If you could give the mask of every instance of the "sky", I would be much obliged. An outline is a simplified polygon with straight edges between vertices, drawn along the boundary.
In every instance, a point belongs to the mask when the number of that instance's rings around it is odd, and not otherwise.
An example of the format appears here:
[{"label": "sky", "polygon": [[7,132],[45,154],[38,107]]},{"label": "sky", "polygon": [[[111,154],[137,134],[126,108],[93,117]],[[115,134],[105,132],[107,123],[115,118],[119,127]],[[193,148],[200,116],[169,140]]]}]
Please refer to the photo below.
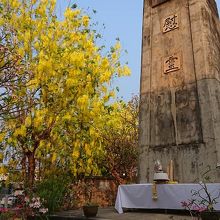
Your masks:
[{"label": "sky", "polygon": [[[131,98],[133,94],[139,94],[140,81],[141,65],[141,53],[142,31],[143,2],[143,0],[110,0],[112,1],[102,0],[57,0],[58,4],[58,14],[62,15],[62,13],[69,3],[76,3],[78,7],[83,9],[87,12],[91,14],[92,21],[94,22],[98,21],[100,28],[99,30],[103,36],[103,42],[106,47],[109,48],[115,44],[115,39],[119,38],[123,49],[128,51],[128,54],[123,54],[121,59],[125,62],[127,61],[132,73],[130,77],[124,77],[114,81],[114,86],[118,86],[119,90],[118,97],[123,99],[123,100],[127,101]],[[219,10],[220,8],[220,0],[216,0]],[[94,15],[92,12],[93,9],[97,11]],[[103,23],[105,25],[105,29],[101,28]]]}]

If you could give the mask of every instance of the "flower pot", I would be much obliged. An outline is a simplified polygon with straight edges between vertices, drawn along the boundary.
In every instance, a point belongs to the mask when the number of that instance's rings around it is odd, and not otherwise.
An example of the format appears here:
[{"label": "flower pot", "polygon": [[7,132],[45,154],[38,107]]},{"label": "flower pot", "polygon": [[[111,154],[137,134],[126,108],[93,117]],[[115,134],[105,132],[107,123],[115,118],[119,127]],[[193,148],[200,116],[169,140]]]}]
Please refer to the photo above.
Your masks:
[{"label": "flower pot", "polygon": [[219,220],[220,218],[220,217],[219,213],[214,211],[210,212],[206,211],[202,211],[200,215],[202,220]]},{"label": "flower pot", "polygon": [[98,205],[89,205],[87,206],[83,206],[83,210],[84,216],[89,217],[95,217],[97,215],[98,209]]}]

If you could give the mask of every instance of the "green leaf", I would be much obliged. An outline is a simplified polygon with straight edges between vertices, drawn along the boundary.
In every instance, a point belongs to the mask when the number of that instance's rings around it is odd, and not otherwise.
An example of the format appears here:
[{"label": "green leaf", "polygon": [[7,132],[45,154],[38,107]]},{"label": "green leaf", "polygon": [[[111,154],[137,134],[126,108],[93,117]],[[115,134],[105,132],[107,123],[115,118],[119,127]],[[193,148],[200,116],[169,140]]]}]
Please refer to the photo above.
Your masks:
[{"label": "green leaf", "polygon": [[76,3],[75,3],[70,7],[73,9],[77,8],[78,7]]}]

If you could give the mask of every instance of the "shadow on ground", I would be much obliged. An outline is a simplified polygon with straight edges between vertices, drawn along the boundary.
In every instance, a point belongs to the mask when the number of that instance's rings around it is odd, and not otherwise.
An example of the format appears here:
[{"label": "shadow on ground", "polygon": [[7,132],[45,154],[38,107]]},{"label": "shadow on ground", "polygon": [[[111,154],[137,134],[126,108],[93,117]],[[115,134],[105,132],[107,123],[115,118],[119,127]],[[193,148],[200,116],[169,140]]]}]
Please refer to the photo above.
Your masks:
[{"label": "shadow on ground", "polygon": [[87,219],[94,220],[192,220],[192,219],[185,211],[175,210],[170,211],[166,210],[149,210],[131,209],[127,210],[122,214],[118,214],[113,207],[108,207],[110,208],[99,208],[98,212],[97,217],[93,218],[87,218],[83,216],[82,210],[73,210],[57,213],[57,216],[53,216],[55,217],[51,219],[54,220],[59,220],[57,219],[68,220],[72,219],[83,220]]}]

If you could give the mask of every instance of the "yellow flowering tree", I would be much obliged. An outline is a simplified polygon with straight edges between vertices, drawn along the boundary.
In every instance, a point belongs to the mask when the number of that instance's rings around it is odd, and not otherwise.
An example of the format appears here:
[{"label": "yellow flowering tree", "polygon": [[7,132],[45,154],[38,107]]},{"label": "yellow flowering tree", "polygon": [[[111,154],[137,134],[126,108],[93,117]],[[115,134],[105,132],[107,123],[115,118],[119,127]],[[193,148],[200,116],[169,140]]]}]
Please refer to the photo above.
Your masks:
[{"label": "yellow flowering tree", "polygon": [[114,95],[114,89],[111,84],[113,78],[130,74],[128,67],[120,64],[120,45],[119,41],[107,54],[103,55],[102,48],[96,45],[96,34],[90,26],[90,17],[78,9],[66,8],[63,21],[58,19],[55,13],[56,0],[0,0],[0,25],[14,44],[14,50],[21,58],[24,68],[18,73],[25,76],[22,80],[16,81],[10,85],[14,88],[7,98],[17,100],[13,105],[18,111],[11,113],[4,121],[2,125],[1,142],[8,154],[8,163],[15,167],[22,166],[23,173],[29,185],[33,185],[36,168],[40,168],[40,161],[50,160],[53,165],[69,167],[74,175],[85,174],[99,174],[99,169],[97,163],[99,157],[104,154],[101,135],[95,131],[103,126],[103,115],[108,114],[107,104]]},{"label": "yellow flowering tree", "polygon": [[1,41],[0,48],[0,92],[1,90],[0,97],[0,120],[1,120],[7,116],[9,112],[11,113],[15,111],[16,111],[13,100],[13,97],[11,97],[11,91],[16,88],[12,87],[12,85],[15,81],[17,82],[21,80],[25,77],[25,74],[23,75],[18,74],[21,72],[23,67],[22,64],[20,56],[15,52],[10,40],[7,39],[7,33],[6,35],[1,27],[0,29],[0,43]]},{"label": "yellow flowering tree", "polygon": [[106,153],[104,159],[104,166],[107,171],[115,178],[118,184],[121,184],[127,182],[134,182],[137,176],[138,144],[138,131],[139,109],[139,98],[137,95],[132,97],[130,101],[126,102],[120,101],[115,102],[109,109],[109,115],[106,115],[106,123],[102,130],[102,135],[105,145],[105,149]]}]

